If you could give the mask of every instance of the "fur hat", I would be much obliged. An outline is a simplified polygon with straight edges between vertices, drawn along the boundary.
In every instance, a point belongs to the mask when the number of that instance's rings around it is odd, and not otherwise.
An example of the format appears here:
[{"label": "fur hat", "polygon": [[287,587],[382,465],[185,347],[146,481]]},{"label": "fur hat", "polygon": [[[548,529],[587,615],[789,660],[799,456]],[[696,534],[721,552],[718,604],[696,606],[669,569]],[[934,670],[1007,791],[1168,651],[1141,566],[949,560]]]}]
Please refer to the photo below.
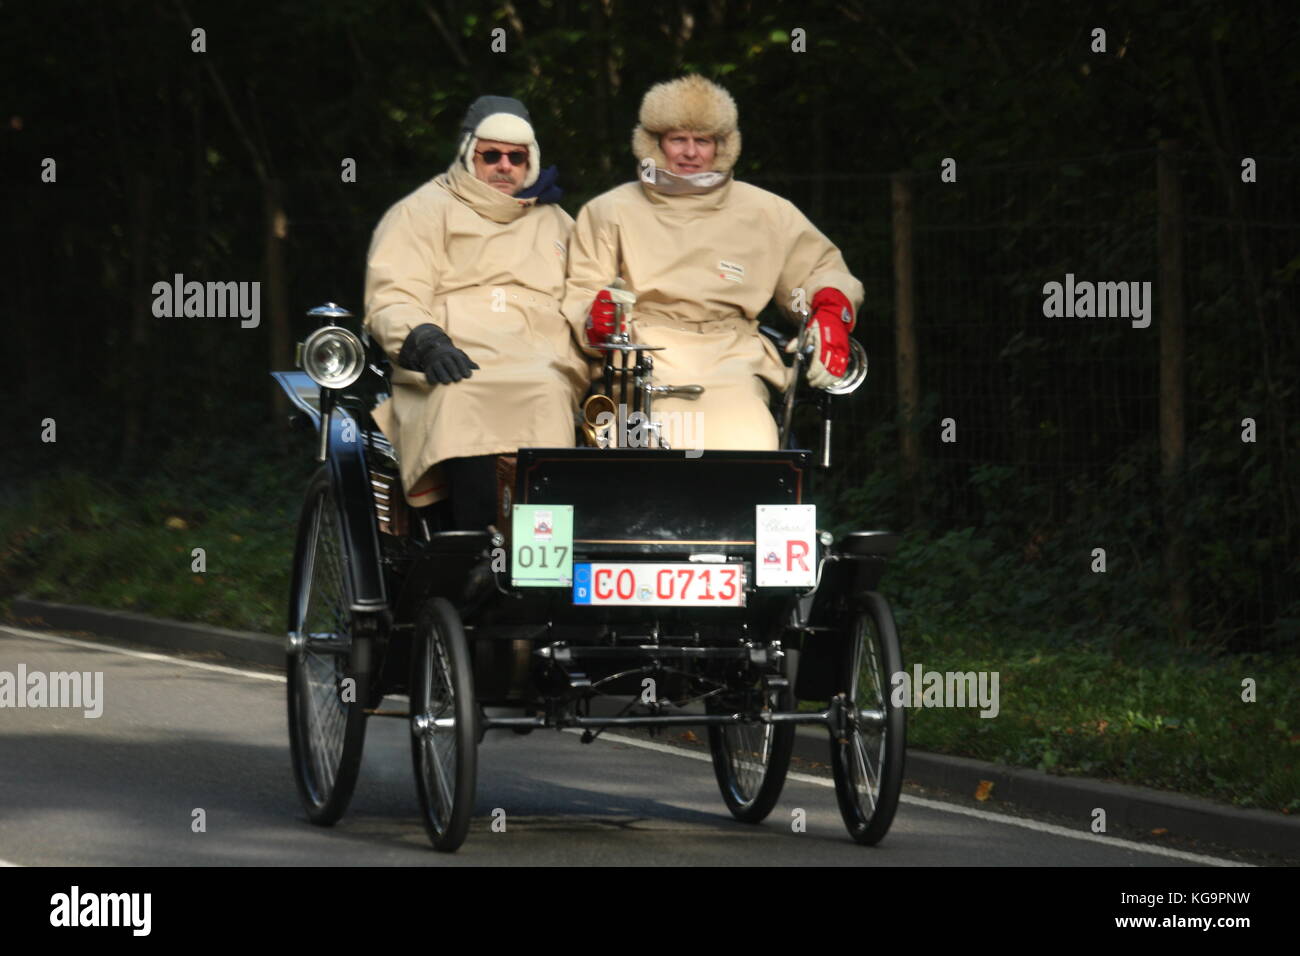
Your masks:
[{"label": "fur hat", "polygon": [[456,157],[471,174],[475,173],[473,157],[480,139],[527,146],[529,155],[529,165],[521,189],[527,189],[537,181],[540,171],[540,148],[537,144],[529,113],[522,103],[514,98],[490,95],[478,97],[469,108],[461,126],[462,138]]},{"label": "fur hat", "polygon": [[670,130],[683,129],[716,137],[717,145],[712,170],[725,173],[731,170],[739,155],[741,143],[736,102],[725,89],[699,75],[692,74],[653,86],[645,95],[640,108],[639,121],[632,134],[632,150],[638,161],[650,158],[659,168],[668,168],[668,162],[659,145],[660,136]]}]

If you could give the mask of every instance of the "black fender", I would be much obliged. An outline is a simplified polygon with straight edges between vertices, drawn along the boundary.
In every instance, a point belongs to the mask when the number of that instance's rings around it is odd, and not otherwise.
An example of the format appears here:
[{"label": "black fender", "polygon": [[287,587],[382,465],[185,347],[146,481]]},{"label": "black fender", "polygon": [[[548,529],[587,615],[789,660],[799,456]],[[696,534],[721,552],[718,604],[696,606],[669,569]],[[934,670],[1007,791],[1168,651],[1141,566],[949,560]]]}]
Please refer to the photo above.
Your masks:
[{"label": "black fender", "polygon": [[328,464],[337,494],[340,521],[352,579],[353,610],[361,612],[382,611],[388,607],[374,501],[360,423],[345,409],[336,406],[331,412],[329,420],[330,434]]},{"label": "black fender", "polygon": [[[373,494],[366,457],[363,425],[348,409],[335,404],[330,413],[328,425],[330,432],[327,466],[330,474],[351,578],[352,610],[361,613],[384,611],[388,606]],[[273,376],[298,410],[309,417],[318,427],[321,420],[320,388],[303,372],[273,372]]]},{"label": "black fender", "polygon": [[270,373],[285,393],[296,410],[296,414],[300,414],[308,420],[314,428],[319,428],[321,413],[320,387],[303,371],[278,371]]},{"label": "black fender", "polygon": [[864,594],[877,589],[888,559],[901,543],[898,535],[882,532],[856,532],[842,538],[835,547],[832,560],[827,561],[809,613],[808,624],[813,627],[803,637],[795,690],[797,698],[812,700],[826,700],[845,689],[836,685],[842,682],[842,670],[850,648],[850,624]]}]

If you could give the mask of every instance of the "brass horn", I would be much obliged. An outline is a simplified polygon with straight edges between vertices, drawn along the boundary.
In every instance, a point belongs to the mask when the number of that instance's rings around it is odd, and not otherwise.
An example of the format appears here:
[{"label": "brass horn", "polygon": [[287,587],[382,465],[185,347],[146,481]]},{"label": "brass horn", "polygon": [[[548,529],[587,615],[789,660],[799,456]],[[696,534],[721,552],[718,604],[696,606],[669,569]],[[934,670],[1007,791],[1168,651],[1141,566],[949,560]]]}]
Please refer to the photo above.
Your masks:
[{"label": "brass horn", "polygon": [[[590,447],[616,447],[613,424],[617,416],[615,403],[609,396],[602,394],[592,394],[584,403],[582,410],[583,419],[582,430],[587,443]],[[600,417],[607,413],[613,417],[600,425]]]}]

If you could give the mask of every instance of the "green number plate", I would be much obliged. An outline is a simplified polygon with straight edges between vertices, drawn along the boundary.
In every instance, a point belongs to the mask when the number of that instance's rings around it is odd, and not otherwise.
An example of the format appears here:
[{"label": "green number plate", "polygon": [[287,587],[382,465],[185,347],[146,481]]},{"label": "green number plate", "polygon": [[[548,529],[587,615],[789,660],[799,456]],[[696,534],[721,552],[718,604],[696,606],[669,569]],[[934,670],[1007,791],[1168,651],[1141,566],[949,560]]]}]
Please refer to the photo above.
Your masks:
[{"label": "green number plate", "polygon": [[513,586],[571,586],[573,559],[572,551],[573,505],[515,505],[513,509],[511,570]]}]

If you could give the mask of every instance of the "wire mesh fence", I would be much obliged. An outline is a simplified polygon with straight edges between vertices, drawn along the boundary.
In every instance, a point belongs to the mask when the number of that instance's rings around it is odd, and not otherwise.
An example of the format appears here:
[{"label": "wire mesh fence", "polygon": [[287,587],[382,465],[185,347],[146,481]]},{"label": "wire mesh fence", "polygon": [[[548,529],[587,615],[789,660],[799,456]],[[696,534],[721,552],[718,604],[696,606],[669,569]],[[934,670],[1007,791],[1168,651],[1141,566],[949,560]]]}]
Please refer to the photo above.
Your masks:
[{"label": "wire mesh fence", "polygon": [[[934,174],[899,176],[910,193],[919,402],[910,426],[918,431],[923,468],[913,492],[932,526],[965,528],[1016,513],[1024,528],[1049,527],[1079,516],[1081,495],[1128,519],[1129,546],[1138,560],[1159,568],[1169,525],[1160,523],[1160,506],[1170,486],[1162,478],[1161,389],[1162,276],[1157,179],[1157,148],[1054,162],[958,167],[951,183]],[[1294,287],[1300,263],[1300,163],[1258,158],[1255,182],[1243,182],[1241,157],[1169,153],[1181,190],[1182,287],[1184,292],[1185,444],[1177,521],[1189,539],[1191,584],[1198,595],[1196,627],[1237,637],[1294,634],[1297,610],[1297,450],[1295,378],[1300,363]],[[829,198],[817,223],[840,247],[868,289],[857,332],[872,360],[869,382],[840,416],[839,488],[861,486],[898,467],[900,410],[889,176],[769,179],[759,183],[811,210],[818,194]],[[1129,283],[1106,298],[1093,298],[1093,315],[1046,315],[1045,283],[1063,284]],[[1255,441],[1245,441],[1244,419],[1254,419]],[[900,507],[892,516],[906,524],[911,513]],[[1096,315],[1104,303],[1124,314]]]},{"label": "wire mesh fence", "polygon": [[[1158,150],[1145,149],[1051,162],[958,167],[953,183],[938,174],[768,175],[748,180],[792,200],[839,246],[866,290],[856,333],[872,361],[867,384],[837,411],[836,489],[858,488],[899,471],[900,430],[892,185],[899,178],[910,190],[919,394],[913,419],[924,469],[914,487],[898,482],[895,498],[920,497],[920,512],[933,527],[976,527],[1017,510],[1026,526],[1058,524],[1079,513],[1080,496],[1124,505],[1154,495],[1160,485],[1162,288],[1156,181]],[[1300,371],[1300,330],[1294,318],[1300,264],[1300,162],[1259,156],[1253,184],[1241,181],[1240,158],[1183,152],[1175,158],[1181,174],[1185,301],[1187,532],[1193,539],[1192,581],[1219,589],[1206,626],[1258,633],[1300,617],[1297,400],[1294,384]],[[232,398],[261,399],[267,389],[267,315],[257,331],[219,320],[151,322],[142,339],[131,334],[130,309],[153,282],[183,271],[189,279],[230,281],[262,278],[251,250],[264,248],[265,210],[257,181],[217,177],[174,194],[155,183],[143,258],[127,233],[93,277],[78,271],[75,250],[96,236],[60,233],[38,251],[13,234],[11,269],[37,272],[60,288],[61,309],[85,312],[72,325],[85,334],[40,337],[26,343],[17,378],[21,389],[70,414],[75,395],[41,371],[52,367],[103,368],[98,395],[133,386],[151,402],[150,427],[179,430],[199,416],[227,416]],[[365,249],[382,212],[437,171],[362,169],[352,184],[334,170],[302,170],[280,179],[289,309],[295,338],[310,325],[300,313],[329,298],[349,306],[360,318]],[[1135,282],[1125,316],[1045,316],[1044,284]],[[24,314],[40,313],[43,293],[14,276],[12,307]],[[36,185],[6,192],[12,210],[50,201]],[[1161,563],[1156,531],[1147,528],[1133,543],[1148,562]],[[104,200],[69,184],[57,196],[72,207]],[[563,205],[575,214],[591,190],[570,193]],[[888,518],[906,526],[914,514],[900,507]],[[1254,442],[1243,441],[1243,419],[1253,420]],[[70,208],[51,221],[79,221]],[[117,368],[148,380],[127,383]],[[120,207],[133,201],[124,185]]]}]

